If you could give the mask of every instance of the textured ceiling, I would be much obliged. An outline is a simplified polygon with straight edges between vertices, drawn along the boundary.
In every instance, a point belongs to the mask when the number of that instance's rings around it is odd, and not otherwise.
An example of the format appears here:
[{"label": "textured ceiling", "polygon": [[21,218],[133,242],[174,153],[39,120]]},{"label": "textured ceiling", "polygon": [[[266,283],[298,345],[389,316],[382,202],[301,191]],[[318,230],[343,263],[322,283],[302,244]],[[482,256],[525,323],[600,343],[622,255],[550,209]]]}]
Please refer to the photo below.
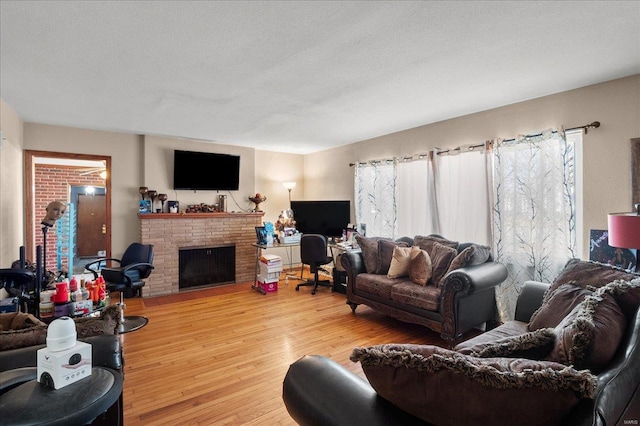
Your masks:
[{"label": "textured ceiling", "polygon": [[640,1],[525,2],[337,1],[326,2],[122,1],[0,1],[0,95],[24,121],[131,133],[176,136],[292,153],[308,153],[483,110],[622,77],[640,73]]}]

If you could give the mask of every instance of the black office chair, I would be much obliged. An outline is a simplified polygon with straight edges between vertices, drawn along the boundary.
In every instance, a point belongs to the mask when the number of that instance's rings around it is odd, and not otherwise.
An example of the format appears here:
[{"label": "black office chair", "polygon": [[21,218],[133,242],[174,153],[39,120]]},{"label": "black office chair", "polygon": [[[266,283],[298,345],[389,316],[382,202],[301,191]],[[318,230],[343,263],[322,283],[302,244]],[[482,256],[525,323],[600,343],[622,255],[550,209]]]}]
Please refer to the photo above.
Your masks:
[{"label": "black office chair", "polygon": [[297,285],[295,289],[297,292],[301,286],[313,286],[311,294],[314,295],[318,286],[332,287],[330,280],[320,280],[318,274],[322,266],[332,262],[332,257],[327,255],[327,239],[324,235],[318,234],[303,234],[300,241],[300,249],[301,261],[303,265],[305,264],[309,265],[311,273],[315,274],[313,279]]},{"label": "black office chair", "polygon": [[[121,314],[119,330],[120,333],[125,333],[136,330],[147,324],[148,320],[146,317],[138,316],[125,316],[124,311],[125,307],[124,298],[125,291],[126,292],[136,295],[142,296],[142,287],[146,284],[142,280],[148,277],[154,268],[152,264],[154,255],[154,249],[153,245],[145,245],[138,243],[132,243],[125,251],[121,259],[109,258],[101,258],[85,265],[85,269],[89,271],[94,275],[94,280],[100,274],[105,279],[106,287],[109,293],[119,291],[120,295],[119,305]],[[99,267],[108,261],[114,261],[119,263],[120,267]]]},{"label": "black office chair", "polygon": [[4,288],[11,297],[17,297],[22,311],[27,313],[31,313],[37,316],[38,298],[35,291],[36,284],[36,274],[32,271],[16,268],[10,268],[6,269],[0,269],[0,289]]}]

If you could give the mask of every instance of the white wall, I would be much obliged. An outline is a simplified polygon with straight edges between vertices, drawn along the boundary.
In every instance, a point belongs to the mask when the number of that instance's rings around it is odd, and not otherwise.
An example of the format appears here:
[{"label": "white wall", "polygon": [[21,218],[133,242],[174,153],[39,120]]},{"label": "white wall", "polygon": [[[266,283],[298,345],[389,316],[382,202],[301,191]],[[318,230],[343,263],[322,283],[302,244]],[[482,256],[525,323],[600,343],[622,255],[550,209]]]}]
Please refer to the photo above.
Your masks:
[{"label": "white wall", "polygon": [[[601,128],[591,130],[584,137],[583,167],[584,179],[584,209],[582,233],[582,241],[588,242],[589,229],[607,229],[607,212],[631,211],[631,170],[630,139],[640,136],[640,74],[629,77],[519,103],[415,128],[305,156],[305,194],[309,199],[347,198],[353,200],[353,169],[347,163],[399,156],[417,154],[434,147],[447,148],[471,143],[475,144],[499,137],[510,138],[520,134],[535,133],[546,128],[562,126],[566,128],[583,125],[597,120],[601,122]],[[588,245],[583,243],[580,249],[584,258],[588,258]]]},{"label": "white wall", "polygon": [[[23,122],[9,105],[0,99],[0,128],[3,140],[0,141],[0,268],[9,268],[12,262],[19,258],[19,247],[24,245],[24,214],[23,175]],[[0,299],[7,297],[4,290],[0,290]]]}]

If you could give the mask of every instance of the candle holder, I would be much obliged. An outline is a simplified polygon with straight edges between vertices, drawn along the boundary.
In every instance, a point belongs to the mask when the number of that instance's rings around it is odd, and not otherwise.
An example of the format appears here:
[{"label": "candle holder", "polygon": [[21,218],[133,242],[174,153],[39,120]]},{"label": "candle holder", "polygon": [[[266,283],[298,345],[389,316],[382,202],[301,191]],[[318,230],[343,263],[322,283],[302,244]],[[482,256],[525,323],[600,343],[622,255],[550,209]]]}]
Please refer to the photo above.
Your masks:
[{"label": "candle holder", "polygon": [[147,193],[147,195],[151,200],[151,211],[153,214],[154,208],[154,202],[158,194],[157,191],[153,190],[149,190]]},{"label": "candle holder", "polygon": [[145,198],[145,194],[149,193],[148,192],[148,188],[143,186],[139,187],[139,192],[141,195],[143,201]]},{"label": "candle holder", "polygon": [[167,199],[168,199],[168,195],[163,193],[159,194],[158,193],[158,198],[161,202],[162,207],[161,208],[161,213],[165,212],[164,211],[164,204]]},{"label": "candle holder", "polygon": [[259,212],[263,211],[260,208],[260,203],[264,202],[267,198],[259,193],[256,194],[256,195],[252,197],[248,197],[249,200],[255,204],[254,212]]}]

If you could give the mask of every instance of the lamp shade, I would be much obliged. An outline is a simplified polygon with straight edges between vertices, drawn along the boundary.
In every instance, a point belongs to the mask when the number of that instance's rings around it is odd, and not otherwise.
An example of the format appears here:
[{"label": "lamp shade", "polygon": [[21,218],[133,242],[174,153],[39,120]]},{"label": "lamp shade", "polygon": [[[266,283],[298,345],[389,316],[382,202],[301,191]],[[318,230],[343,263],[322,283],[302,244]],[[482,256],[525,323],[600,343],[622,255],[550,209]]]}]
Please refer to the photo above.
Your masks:
[{"label": "lamp shade", "polygon": [[286,189],[290,191],[296,187],[296,182],[284,182],[283,185],[285,188]]},{"label": "lamp shade", "polygon": [[608,242],[610,246],[621,248],[640,248],[640,216],[635,212],[630,213],[614,213],[608,214]]}]

